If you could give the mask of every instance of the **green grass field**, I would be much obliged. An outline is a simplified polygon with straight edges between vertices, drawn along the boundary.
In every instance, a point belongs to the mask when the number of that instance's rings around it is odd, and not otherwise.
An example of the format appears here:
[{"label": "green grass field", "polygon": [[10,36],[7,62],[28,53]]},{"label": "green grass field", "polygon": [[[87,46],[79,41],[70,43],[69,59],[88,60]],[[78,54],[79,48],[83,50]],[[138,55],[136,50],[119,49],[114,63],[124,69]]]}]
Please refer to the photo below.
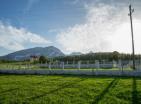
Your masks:
[{"label": "green grass field", "polygon": [[141,78],[125,78],[99,77],[77,76],[47,76],[39,75],[41,76],[33,75],[0,75],[0,104],[141,104]]}]

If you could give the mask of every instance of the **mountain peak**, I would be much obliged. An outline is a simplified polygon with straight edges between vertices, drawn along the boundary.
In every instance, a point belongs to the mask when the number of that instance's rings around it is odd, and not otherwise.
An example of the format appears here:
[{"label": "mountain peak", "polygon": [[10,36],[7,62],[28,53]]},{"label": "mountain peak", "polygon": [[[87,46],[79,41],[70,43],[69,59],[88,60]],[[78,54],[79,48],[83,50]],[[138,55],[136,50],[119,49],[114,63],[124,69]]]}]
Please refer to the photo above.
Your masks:
[{"label": "mountain peak", "polygon": [[45,47],[48,48],[57,48],[54,46],[47,46],[49,47]]},{"label": "mountain peak", "polygon": [[49,46],[44,48],[53,49],[59,49],[54,46]]},{"label": "mountain peak", "polygon": [[65,53],[61,52],[62,51],[57,48],[53,46],[49,46],[44,48],[43,47],[39,47],[31,48],[23,50],[17,51],[13,53],[11,53],[7,55],[2,57],[2,59],[13,60],[15,60],[15,58],[20,58],[20,60],[24,60],[25,59],[30,57],[28,56],[35,55],[40,56],[41,55],[49,57],[53,57],[64,56],[64,54]]}]

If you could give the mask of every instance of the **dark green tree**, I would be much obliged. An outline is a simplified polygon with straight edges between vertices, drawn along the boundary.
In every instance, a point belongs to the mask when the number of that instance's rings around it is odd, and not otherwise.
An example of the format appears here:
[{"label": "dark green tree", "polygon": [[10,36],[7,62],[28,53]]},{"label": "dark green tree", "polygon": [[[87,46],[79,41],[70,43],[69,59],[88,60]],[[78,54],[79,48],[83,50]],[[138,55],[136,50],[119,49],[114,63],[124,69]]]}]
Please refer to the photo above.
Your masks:
[{"label": "dark green tree", "polygon": [[115,51],[112,53],[112,59],[116,61],[118,61],[119,57],[119,52]]},{"label": "dark green tree", "polygon": [[45,56],[40,56],[39,59],[39,63],[46,63],[47,59]]}]

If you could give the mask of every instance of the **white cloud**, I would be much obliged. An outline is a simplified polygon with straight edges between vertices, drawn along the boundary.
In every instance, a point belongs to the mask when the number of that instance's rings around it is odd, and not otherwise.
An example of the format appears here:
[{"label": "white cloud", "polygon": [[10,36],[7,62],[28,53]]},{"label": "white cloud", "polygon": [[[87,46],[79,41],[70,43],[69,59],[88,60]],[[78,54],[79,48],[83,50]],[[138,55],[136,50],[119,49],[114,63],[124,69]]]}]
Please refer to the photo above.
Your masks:
[{"label": "white cloud", "polygon": [[0,47],[2,47],[6,49],[15,51],[20,50],[25,48],[25,45],[37,44],[38,45],[47,45],[51,42],[46,39],[37,34],[33,33],[30,33],[32,32],[25,30],[27,29],[21,28],[19,29],[10,25],[4,25],[1,21],[0,24]]},{"label": "white cloud", "polygon": [[[109,5],[100,4],[98,5],[86,5],[87,14],[86,16],[86,20],[84,24],[76,24],[75,26],[71,27],[70,27],[64,31],[60,32],[57,36],[58,43],[62,46],[64,51],[69,52],[77,51],[84,52],[95,51],[93,52],[102,51],[112,51],[116,50],[122,52],[131,52],[131,47],[130,42],[131,44],[130,37],[130,23],[128,15],[128,7],[126,8],[124,7],[119,9],[119,7],[117,7]],[[138,25],[138,27],[135,27],[136,29],[135,35],[141,39],[141,36],[138,34],[140,33],[139,26],[141,27],[141,21],[136,22]],[[141,52],[141,49],[135,49],[139,52]],[[136,45],[140,43],[139,41],[137,42],[136,40]],[[126,43],[127,41],[127,45]]]},{"label": "white cloud", "polygon": [[[126,23],[128,22],[125,22],[120,25],[119,26],[119,30],[118,28],[115,32],[115,35],[114,36],[109,38],[109,40],[112,45],[112,50],[115,50],[123,52],[130,52],[131,54],[132,50],[131,38],[130,23],[131,22]],[[141,31],[140,26],[141,28],[141,20],[136,19],[135,18],[133,22],[134,24],[134,32],[135,48],[135,52],[137,53],[141,53],[141,47],[140,49],[141,39],[141,34],[140,36]]]}]

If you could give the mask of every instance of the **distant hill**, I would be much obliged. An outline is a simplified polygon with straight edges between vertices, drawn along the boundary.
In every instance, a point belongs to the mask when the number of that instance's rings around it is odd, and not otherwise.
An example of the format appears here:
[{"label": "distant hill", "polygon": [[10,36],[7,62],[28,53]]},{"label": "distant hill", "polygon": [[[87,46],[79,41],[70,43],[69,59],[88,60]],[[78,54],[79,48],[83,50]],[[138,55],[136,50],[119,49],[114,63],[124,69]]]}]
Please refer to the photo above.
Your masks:
[{"label": "distant hill", "polygon": [[48,46],[50,47],[43,47],[45,48],[41,47],[37,47],[23,50],[17,51],[13,53],[11,53],[7,55],[0,57],[1,59],[12,60],[22,60],[27,59],[32,55],[41,56],[41,55],[49,57],[52,57],[65,56],[63,52],[62,52],[57,48],[53,46]]},{"label": "distant hill", "polygon": [[81,55],[84,53],[78,52],[73,52],[68,56],[72,56]]}]

